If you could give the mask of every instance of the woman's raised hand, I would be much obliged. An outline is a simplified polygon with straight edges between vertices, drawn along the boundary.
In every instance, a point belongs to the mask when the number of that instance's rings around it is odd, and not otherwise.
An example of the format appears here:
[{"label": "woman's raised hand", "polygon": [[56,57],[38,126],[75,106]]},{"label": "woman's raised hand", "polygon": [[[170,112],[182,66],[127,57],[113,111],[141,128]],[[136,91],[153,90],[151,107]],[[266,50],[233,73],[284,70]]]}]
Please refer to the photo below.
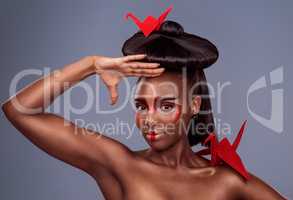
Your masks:
[{"label": "woman's raised hand", "polygon": [[138,62],[147,56],[144,54],[138,54],[136,55],[132,55],[114,58],[101,56],[94,56],[94,65],[96,73],[98,74],[103,81],[107,87],[109,91],[112,103],[111,104],[115,104],[118,98],[118,85],[123,76],[134,76],[141,77],[139,76],[152,77],[159,76],[164,70],[164,68],[159,68],[159,63]]}]

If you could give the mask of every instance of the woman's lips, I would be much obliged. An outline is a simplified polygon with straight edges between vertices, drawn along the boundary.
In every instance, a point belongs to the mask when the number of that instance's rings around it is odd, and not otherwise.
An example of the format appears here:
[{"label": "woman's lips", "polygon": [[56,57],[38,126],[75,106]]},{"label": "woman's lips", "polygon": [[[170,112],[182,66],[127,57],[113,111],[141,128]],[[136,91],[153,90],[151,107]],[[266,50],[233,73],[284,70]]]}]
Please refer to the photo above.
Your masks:
[{"label": "woman's lips", "polygon": [[150,141],[154,141],[162,137],[163,135],[164,134],[159,134],[153,131],[149,132],[148,132],[146,136],[148,140],[149,139]]},{"label": "woman's lips", "polygon": [[155,135],[159,134],[154,131],[151,131],[146,134]]}]

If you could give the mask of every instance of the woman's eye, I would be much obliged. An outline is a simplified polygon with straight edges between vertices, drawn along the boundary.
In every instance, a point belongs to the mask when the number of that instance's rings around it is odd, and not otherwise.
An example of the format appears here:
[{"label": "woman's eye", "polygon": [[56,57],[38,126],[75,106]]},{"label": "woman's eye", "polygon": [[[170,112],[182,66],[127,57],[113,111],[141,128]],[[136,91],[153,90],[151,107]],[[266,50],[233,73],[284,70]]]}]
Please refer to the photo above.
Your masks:
[{"label": "woman's eye", "polygon": [[136,104],[136,110],[139,111],[144,111],[146,108],[146,106],[141,104]]},{"label": "woman's eye", "polygon": [[168,111],[166,112],[171,111],[174,109],[174,105],[172,104],[162,104],[161,106],[161,110],[165,112]]}]

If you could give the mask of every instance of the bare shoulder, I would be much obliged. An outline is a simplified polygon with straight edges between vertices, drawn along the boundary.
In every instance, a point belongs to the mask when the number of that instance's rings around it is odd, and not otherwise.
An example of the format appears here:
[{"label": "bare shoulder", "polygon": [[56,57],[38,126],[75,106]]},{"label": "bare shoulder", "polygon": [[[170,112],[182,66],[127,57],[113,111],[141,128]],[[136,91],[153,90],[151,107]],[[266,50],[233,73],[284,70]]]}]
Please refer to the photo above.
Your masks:
[{"label": "bare shoulder", "polygon": [[240,198],[247,199],[257,199],[278,200],[284,200],[285,198],[274,188],[253,174],[249,172],[250,178],[249,180],[244,179],[240,174],[230,167],[228,166],[218,166],[217,169],[218,174],[222,183],[224,182],[228,191],[236,195]]},{"label": "bare shoulder", "polygon": [[233,186],[233,188],[240,187],[244,184],[245,184],[245,180],[240,174],[230,167],[226,165],[220,165],[216,167],[217,173],[219,178],[229,186]]},{"label": "bare shoulder", "polygon": [[285,197],[281,195],[281,193],[275,188],[267,183],[263,180],[251,173],[250,172],[251,179],[244,184],[243,184],[242,188],[242,192],[247,198],[252,199],[257,199],[260,197],[264,198],[262,199],[273,200],[285,200]]},{"label": "bare shoulder", "polygon": [[197,154],[197,157],[195,157],[197,161],[201,166],[203,168],[210,172],[209,175],[206,180],[205,184],[217,185],[217,187],[212,189],[216,192],[218,192],[225,196],[224,200],[225,199],[237,199],[241,197],[241,193],[240,192],[241,188],[245,183],[245,179],[236,171],[229,166],[224,164],[215,166],[212,165],[209,159],[204,158],[206,157],[198,156]]}]

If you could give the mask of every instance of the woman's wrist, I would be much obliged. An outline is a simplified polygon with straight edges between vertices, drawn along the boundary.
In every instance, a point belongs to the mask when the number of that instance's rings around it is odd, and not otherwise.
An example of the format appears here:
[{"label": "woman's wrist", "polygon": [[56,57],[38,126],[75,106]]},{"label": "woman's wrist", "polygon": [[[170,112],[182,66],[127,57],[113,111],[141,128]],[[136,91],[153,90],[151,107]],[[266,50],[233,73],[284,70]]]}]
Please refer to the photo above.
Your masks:
[{"label": "woman's wrist", "polygon": [[93,55],[95,56],[91,56],[93,61],[93,65],[92,70],[94,70],[94,73],[99,74],[103,71],[105,70],[103,66],[103,64],[106,64],[103,62],[104,61],[102,60],[106,58],[102,56]]},{"label": "woman's wrist", "polygon": [[96,69],[95,64],[96,60],[96,56],[87,56],[82,58],[82,63],[85,67],[86,68],[85,71],[84,77],[87,77],[96,73]]}]

